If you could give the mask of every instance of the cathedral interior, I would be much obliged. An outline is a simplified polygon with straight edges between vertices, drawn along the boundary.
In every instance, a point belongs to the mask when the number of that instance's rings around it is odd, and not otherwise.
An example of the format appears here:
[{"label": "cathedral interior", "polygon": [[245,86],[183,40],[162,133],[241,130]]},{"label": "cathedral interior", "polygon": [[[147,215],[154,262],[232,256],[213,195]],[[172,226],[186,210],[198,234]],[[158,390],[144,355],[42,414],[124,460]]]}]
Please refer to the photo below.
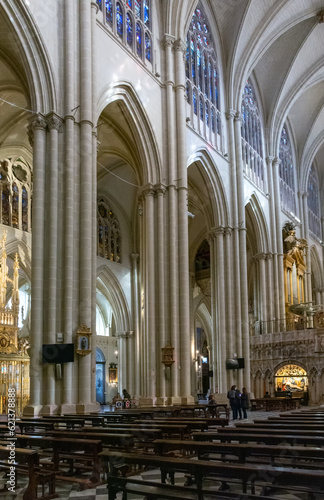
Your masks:
[{"label": "cathedral interior", "polygon": [[311,404],[324,402],[324,275],[323,271],[324,131],[324,0],[165,0],[58,0],[48,3],[37,0],[4,0],[0,1],[0,413],[7,413],[8,388],[15,387],[18,413],[29,415],[94,412],[126,388],[137,407],[189,404],[214,392],[221,400],[234,383],[258,398],[268,392],[273,398],[287,391],[294,397],[308,392]]}]

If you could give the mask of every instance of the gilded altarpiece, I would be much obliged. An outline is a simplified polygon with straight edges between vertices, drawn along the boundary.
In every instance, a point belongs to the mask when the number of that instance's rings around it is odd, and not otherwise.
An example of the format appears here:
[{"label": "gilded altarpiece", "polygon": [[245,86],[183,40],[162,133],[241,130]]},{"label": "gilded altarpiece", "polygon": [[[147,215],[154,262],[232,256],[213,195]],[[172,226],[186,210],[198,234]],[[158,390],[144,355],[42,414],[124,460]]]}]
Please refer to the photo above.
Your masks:
[{"label": "gilded altarpiece", "polygon": [[[6,248],[6,232],[4,232],[1,245],[0,292],[0,413],[7,413],[8,388],[15,388],[15,398],[16,406],[15,410],[17,414],[21,413],[29,398],[29,375],[30,361],[27,351],[29,345],[27,339],[19,339],[18,334],[19,328],[18,324],[19,310],[19,269],[18,254],[15,255],[13,270],[13,278],[9,277],[8,272]],[[11,306],[7,306],[10,298],[7,294],[7,286],[9,282],[12,288],[11,297]]]}]

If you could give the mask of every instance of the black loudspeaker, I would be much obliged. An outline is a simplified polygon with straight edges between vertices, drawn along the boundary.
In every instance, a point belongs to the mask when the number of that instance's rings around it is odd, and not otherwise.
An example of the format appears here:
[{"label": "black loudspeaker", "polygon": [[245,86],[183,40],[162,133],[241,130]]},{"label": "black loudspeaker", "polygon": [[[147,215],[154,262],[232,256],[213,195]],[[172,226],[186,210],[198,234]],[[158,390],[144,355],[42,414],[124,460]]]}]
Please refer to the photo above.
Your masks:
[{"label": "black loudspeaker", "polygon": [[244,362],[244,358],[237,358],[238,363],[238,367],[241,369],[244,369],[245,367]]},{"label": "black loudspeaker", "polygon": [[238,359],[239,358],[228,358],[230,359],[226,359],[226,369],[229,370],[234,370],[239,368]]},{"label": "black loudspeaker", "polygon": [[209,370],[208,375],[209,377],[213,377],[213,370]]}]

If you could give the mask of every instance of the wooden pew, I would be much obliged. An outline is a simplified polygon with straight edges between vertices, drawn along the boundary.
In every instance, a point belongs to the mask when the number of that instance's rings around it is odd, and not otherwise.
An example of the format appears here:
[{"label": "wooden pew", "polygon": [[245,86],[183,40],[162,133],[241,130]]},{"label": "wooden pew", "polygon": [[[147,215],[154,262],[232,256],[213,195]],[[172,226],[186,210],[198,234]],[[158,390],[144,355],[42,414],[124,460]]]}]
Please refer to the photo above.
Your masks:
[{"label": "wooden pew", "polygon": [[183,425],[187,427],[189,431],[196,430],[208,430],[208,422],[204,420],[200,420],[193,419],[189,420],[177,419],[171,419],[167,418],[165,419],[154,419],[148,422],[144,420],[135,420],[132,425],[140,425],[148,427],[157,427],[161,425]]},{"label": "wooden pew", "polygon": [[99,454],[109,465],[110,469],[110,473],[114,475],[115,468],[121,464],[132,464],[161,469],[161,482],[165,481],[166,474],[169,470],[173,474],[176,472],[183,472],[194,477],[197,487],[198,499],[203,500],[203,481],[207,478],[212,477],[220,481],[240,480],[242,484],[243,493],[247,493],[247,485],[250,485],[252,494],[255,494],[255,483],[267,485],[272,482],[273,484],[284,485],[288,490],[291,485],[295,489],[299,487],[302,489],[308,488],[312,491],[323,492],[324,488],[323,475],[323,471],[315,471],[296,468],[284,467],[278,467],[262,464],[232,464],[216,462],[204,460],[181,459],[162,456],[130,453],[121,453],[108,451],[104,451]]},{"label": "wooden pew", "polygon": [[[149,421],[145,420],[139,420],[130,425],[135,429],[137,424],[139,430],[144,426],[149,429],[151,428],[160,430],[164,436],[179,435],[183,440],[185,435],[189,435],[190,429],[189,431],[188,425],[174,422],[169,424],[166,420],[161,423],[154,420]],[[125,424],[121,423],[121,428]],[[110,428],[108,424],[107,428]]]},{"label": "wooden pew", "polygon": [[[259,461],[260,458],[265,458],[273,465],[281,466],[285,465],[310,468],[314,467],[316,463],[321,468],[324,464],[324,448],[299,446],[281,445],[269,445],[265,446],[260,444],[247,444],[208,442],[188,440],[177,440],[159,439],[154,442],[155,453],[159,455],[164,455],[169,452],[177,450],[182,453],[190,453],[197,456],[199,459],[204,458],[219,459],[223,461],[233,461],[243,463],[247,461]],[[307,464],[310,459],[312,461]]]},{"label": "wooden pew", "polygon": [[[102,450],[102,444],[100,440],[94,439],[85,439],[65,437],[63,438],[53,436],[41,435],[22,435],[16,434],[16,446],[23,447],[28,447],[43,449],[49,449],[52,457],[53,465],[52,469],[55,473],[57,479],[80,483],[83,487],[87,487],[100,483],[101,462],[99,454]],[[68,458],[72,461],[91,461],[92,464],[89,478],[82,478],[70,477],[62,475],[59,467],[61,461]],[[80,453],[81,450],[85,454]]]},{"label": "wooden pew", "polygon": [[101,416],[97,415],[72,414],[66,414],[68,415],[63,414],[65,415],[43,415],[42,418],[45,419],[52,419],[50,420],[57,419],[62,419],[65,421],[70,421],[70,420],[74,421],[80,419],[80,418],[85,421],[85,424],[89,423],[93,426],[103,426],[105,422],[105,418],[102,414]]},{"label": "wooden pew", "polygon": [[119,426],[115,427],[86,427],[82,429],[81,428],[81,432],[94,433],[100,433],[123,434],[130,434],[135,438],[135,443],[140,442],[152,442],[156,439],[162,438],[162,431],[157,428],[151,428],[139,426],[138,427],[131,424],[113,424]]},{"label": "wooden pew", "polygon": [[283,429],[287,430],[294,429],[320,431],[324,431],[324,423],[322,424],[308,423],[304,423],[303,421],[295,423],[281,422],[280,420],[276,421],[272,421],[254,420],[254,423],[236,423],[235,426],[240,428],[243,426],[247,428],[260,428]]},{"label": "wooden pew", "polygon": [[81,431],[73,431],[55,430],[46,432],[46,436],[50,436],[62,438],[70,438],[72,439],[80,437],[83,439],[97,440],[101,441],[103,447],[117,447],[122,448],[126,451],[130,451],[130,449],[134,447],[134,435],[131,433],[122,432],[115,433],[101,432],[102,430],[100,427],[100,432],[88,432],[88,428],[82,428]]},{"label": "wooden pew", "polygon": [[[9,454],[8,447],[4,445],[0,445],[0,470],[8,471],[12,465],[15,467],[15,483],[17,483],[17,475],[22,474],[28,475],[28,484],[23,496],[24,500],[47,500],[59,497],[55,492],[55,474],[51,472],[39,467],[39,456],[37,450],[19,448],[15,447],[14,450],[14,456],[15,460],[13,464],[9,464],[8,461]],[[41,486],[42,491],[40,496],[38,489]],[[0,490],[0,497],[2,491],[8,491],[4,489],[5,490]],[[45,492],[46,487],[48,487],[48,492]]]},{"label": "wooden pew", "polygon": [[45,423],[53,423],[54,425],[58,425],[63,424],[67,428],[84,427],[85,423],[85,419],[83,418],[73,418],[67,419],[64,417],[49,417],[45,419],[41,417],[23,417],[20,419],[22,422],[26,422],[31,424],[33,423],[35,424],[44,422]]},{"label": "wooden pew", "polygon": [[288,443],[292,445],[319,446],[324,446],[324,436],[302,435],[297,430],[296,433],[290,432],[288,435],[286,430],[285,433],[277,433],[274,431],[262,433],[263,432],[241,432],[240,428],[232,428],[233,432],[231,433],[223,433],[223,427],[216,432],[211,431],[199,432],[194,432],[190,435],[194,440],[201,441],[211,441],[215,440],[224,442],[229,441],[227,442],[237,441],[241,443],[252,442],[258,442],[273,445],[285,443]]},{"label": "wooden pew", "polygon": [[[185,425],[188,425],[190,429],[200,428],[200,430],[204,430],[212,426],[213,427],[220,426],[224,426],[228,425],[228,418],[208,418],[210,417],[201,418],[193,417],[195,418],[175,417],[168,417],[163,419],[161,418],[155,418],[148,424],[153,424],[157,422],[162,423],[177,423]],[[134,423],[143,423],[146,421],[140,420],[135,420]]]}]

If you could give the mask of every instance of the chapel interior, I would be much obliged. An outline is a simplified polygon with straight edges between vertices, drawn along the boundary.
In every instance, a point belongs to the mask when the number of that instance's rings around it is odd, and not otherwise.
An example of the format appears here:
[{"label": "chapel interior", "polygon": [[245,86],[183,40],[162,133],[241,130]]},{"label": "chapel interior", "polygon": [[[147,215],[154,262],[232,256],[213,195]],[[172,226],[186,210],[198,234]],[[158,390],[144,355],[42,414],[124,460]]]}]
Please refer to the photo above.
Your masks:
[{"label": "chapel interior", "polygon": [[0,413],[7,413],[8,388],[15,387],[18,413],[27,416],[96,412],[126,388],[135,407],[191,404],[213,393],[222,401],[233,383],[256,397],[307,394],[312,405],[324,402],[324,275],[323,271],[324,133],[324,0],[105,0],[59,0],[49,3],[38,0],[2,0],[0,6]]}]

